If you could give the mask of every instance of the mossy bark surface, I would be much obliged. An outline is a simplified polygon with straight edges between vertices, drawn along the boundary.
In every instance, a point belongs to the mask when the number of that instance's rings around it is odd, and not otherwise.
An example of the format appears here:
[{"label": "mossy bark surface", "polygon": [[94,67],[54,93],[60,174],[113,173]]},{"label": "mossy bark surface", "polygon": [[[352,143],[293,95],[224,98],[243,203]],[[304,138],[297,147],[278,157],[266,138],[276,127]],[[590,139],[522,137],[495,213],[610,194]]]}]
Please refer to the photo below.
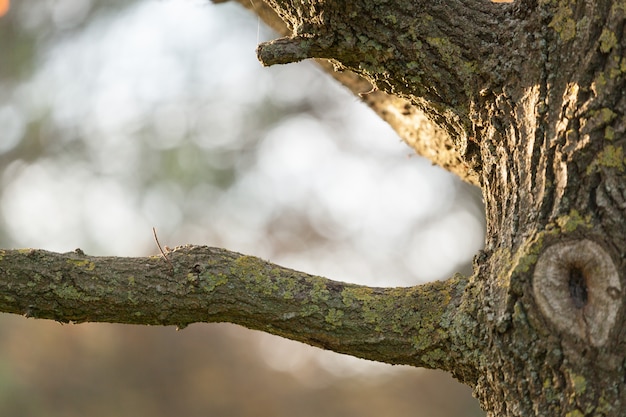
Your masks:
[{"label": "mossy bark surface", "polygon": [[448,331],[468,319],[460,313],[459,304],[468,279],[458,275],[447,280],[409,288],[376,288],[334,281],[281,267],[260,259],[217,248],[197,246],[183,246],[166,253],[167,259],[161,256],[142,258],[93,257],[79,251],[62,254],[30,249],[20,250],[0,250],[0,311],[63,322],[107,322],[154,325],[175,325],[181,328],[195,322],[230,322],[335,351],[382,362],[452,370],[462,375],[460,364],[467,362],[471,351],[454,341],[458,334]]}]

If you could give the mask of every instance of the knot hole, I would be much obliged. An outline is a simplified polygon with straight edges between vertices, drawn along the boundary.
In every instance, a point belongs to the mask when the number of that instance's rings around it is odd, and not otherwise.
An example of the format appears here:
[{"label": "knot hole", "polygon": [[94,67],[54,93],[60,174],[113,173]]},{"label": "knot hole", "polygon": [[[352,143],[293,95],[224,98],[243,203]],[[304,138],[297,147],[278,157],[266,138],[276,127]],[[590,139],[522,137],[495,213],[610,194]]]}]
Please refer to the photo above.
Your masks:
[{"label": "knot hole", "polygon": [[583,270],[576,266],[570,266],[568,273],[569,279],[568,283],[569,291],[570,295],[575,307],[578,309],[582,309],[586,305],[588,298],[588,289],[585,275]]}]

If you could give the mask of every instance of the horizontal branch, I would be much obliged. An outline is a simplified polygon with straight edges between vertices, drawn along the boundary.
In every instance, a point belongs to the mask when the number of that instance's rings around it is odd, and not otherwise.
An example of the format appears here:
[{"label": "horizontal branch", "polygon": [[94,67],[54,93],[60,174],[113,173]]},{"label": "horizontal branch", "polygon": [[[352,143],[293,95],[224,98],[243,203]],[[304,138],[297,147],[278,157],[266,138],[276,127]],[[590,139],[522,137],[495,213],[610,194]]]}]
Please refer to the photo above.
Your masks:
[{"label": "horizontal branch", "polygon": [[167,253],[167,260],[160,256],[141,258],[89,257],[80,251],[60,254],[39,250],[0,250],[0,311],[65,322],[106,322],[154,325],[177,325],[182,328],[193,322],[228,322],[263,331],[334,351],[383,362],[450,370],[462,349],[452,343],[454,317],[466,284],[465,278],[458,276],[442,282],[435,282],[408,288],[374,288],[334,281],[281,267],[254,257],[205,246],[184,246]]}]

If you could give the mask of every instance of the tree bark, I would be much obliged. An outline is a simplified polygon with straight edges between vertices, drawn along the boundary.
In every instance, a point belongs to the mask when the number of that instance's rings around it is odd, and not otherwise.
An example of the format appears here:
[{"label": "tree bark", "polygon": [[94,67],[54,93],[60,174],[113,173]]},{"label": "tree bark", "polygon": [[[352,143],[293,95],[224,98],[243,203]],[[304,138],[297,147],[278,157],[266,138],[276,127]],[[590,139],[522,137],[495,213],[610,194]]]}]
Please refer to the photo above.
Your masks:
[{"label": "tree bark", "polygon": [[[418,152],[482,188],[486,206],[487,232],[485,249],[476,257],[474,275],[403,289],[380,289],[338,283],[280,268],[257,259],[216,249],[185,247],[168,254],[168,258],[120,259],[86,257],[82,254],[55,254],[39,251],[4,251],[0,259],[0,310],[63,321],[111,321],[131,323],[184,325],[196,321],[229,321],[359,357],[443,369],[471,387],[490,416],[626,416],[626,360],[623,274],[626,269],[626,161],[624,153],[626,124],[625,1],[520,0],[510,4],[495,4],[485,0],[410,1],[366,0],[255,0],[255,10],[286,36],[259,46],[258,56],[266,66],[316,58],[330,61],[337,78],[371,105]],[[420,133],[424,114],[440,133],[432,140]]]}]

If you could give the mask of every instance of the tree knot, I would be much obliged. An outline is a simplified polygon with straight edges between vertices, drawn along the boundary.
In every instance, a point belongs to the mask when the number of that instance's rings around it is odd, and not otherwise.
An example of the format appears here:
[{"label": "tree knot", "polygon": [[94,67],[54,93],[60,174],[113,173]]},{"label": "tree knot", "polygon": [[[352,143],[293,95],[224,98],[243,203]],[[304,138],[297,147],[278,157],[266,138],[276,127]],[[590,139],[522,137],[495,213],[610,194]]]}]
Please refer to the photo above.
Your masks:
[{"label": "tree knot", "polygon": [[597,347],[605,344],[614,325],[621,303],[621,285],[617,269],[610,255],[598,244],[590,240],[585,239],[557,243],[547,248],[539,257],[533,275],[533,293],[540,310],[547,320],[551,322],[559,331],[568,333],[587,341]]}]

